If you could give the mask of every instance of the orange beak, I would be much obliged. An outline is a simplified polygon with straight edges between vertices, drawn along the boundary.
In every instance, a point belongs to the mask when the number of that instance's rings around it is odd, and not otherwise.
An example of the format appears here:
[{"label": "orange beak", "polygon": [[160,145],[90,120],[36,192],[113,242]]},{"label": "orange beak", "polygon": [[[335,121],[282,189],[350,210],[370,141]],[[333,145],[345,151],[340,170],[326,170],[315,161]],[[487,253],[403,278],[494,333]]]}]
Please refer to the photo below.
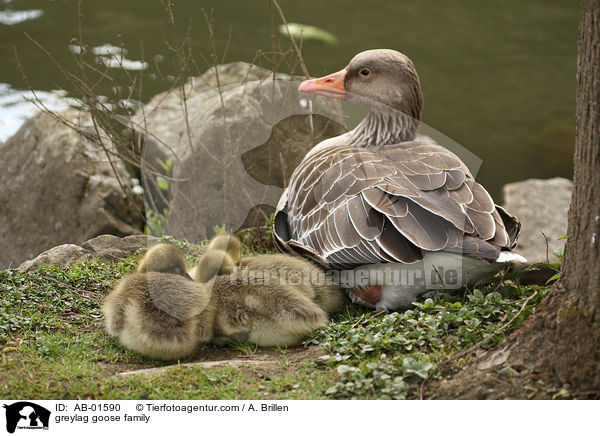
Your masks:
[{"label": "orange beak", "polygon": [[328,97],[345,99],[347,90],[344,87],[344,81],[346,73],[345,69],[335,73],[319,78],[303,81],[299,86],[299,91],[300,91],[322,95]]}]

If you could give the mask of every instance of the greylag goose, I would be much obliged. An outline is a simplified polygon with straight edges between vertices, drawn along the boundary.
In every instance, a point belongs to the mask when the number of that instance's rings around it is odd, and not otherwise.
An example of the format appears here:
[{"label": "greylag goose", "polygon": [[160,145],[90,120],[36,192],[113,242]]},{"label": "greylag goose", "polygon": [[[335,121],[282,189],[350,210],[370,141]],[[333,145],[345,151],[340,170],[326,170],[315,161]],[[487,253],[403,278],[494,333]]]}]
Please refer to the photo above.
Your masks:
[{"label": "greylag goose", "polygon": [[461,287],[499,270],[507,262],[526,260],[509,249],[514,247],[520,228],[518,220],[496,205],[483,187],[475,181],[466,165],[452,152],[430,140],[417,140],[423,101],[420,83],[415,67],[409,58],[395,50],[379,49],[358,53],[342,71],[321,78],[306,80],[299,85],[300,91],[358,103],[368,110],[366,117],[350,132],[322,141],[311,150],[292,174],[290,182],[277,207],[273,230],[279,250],[298,253],[330,269],[354,273],[340,276],[353,301],[372,307],[391,310],[410,307],[418,295],[430,289]]}]

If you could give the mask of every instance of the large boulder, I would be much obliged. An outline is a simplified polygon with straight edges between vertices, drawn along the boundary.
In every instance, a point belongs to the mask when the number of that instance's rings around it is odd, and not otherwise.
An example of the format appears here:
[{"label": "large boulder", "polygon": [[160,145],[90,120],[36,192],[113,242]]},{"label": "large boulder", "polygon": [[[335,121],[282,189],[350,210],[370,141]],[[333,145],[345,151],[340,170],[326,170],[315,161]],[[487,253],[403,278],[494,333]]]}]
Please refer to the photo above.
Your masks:
[{"label": "large boulder", "polygon": [[558,177],[546,180],[532,179],[508,184],[504,186],[504,205],[509,212],[517,216],[522,224],[522,228],[515,251],[527,258],[529,262],[556,262],[557,258],[552,254],[554,250],[564,248],[565,240],[561,238],[567,233],[567,215],[571,199],[572,181]]},{"label": "large boulder", "polygon": [[[210,237],[215,225],[224,226],[231,231],[265,223],[265,218],[274,208],[293,171],[309,149],[325,138],[338,135],[346,131],[338,101],[319,97],[312,99],[298,92],[298,81],[284,74],[274,76],[272,72],[249,64],[238,62],[213,68],[186,84],[183,91],[179,89],[155,96],[132,120],[133,126],[144,133],[146,140],[143,153],[146,205],[162,213],[164,208],[168,209],[166,232],[175,237],[196,241]],[[150,185],[160,177],[161,191]]]},{"label": "large boulder", "polygon": [[[129,179],[122,164],[114,159],[111,164],[102,149],[85,139],[71,128],[46,113],[40,113],[23,124],[18,132],[0,148],[0,230],[0,268],[14,266],[52,247],[67,243],[79,244],[98,235],[108,233],[121,236],[141,233],[143,225],[143,215],[134,206],[136,202]],[[88,115],[76,110],[70,110],[60,114],[66,121],[93,132]],[[115,176],[115,169],[120,176],[121,184]]]}]

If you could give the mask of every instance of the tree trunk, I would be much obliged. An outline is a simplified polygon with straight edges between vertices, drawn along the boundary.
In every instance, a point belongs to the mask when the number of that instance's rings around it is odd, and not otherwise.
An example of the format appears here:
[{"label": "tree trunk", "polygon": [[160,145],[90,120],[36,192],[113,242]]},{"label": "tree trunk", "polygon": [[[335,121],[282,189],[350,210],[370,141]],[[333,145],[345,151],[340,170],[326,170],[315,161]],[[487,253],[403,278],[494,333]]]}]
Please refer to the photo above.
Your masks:
[{"label": "tree trunk", "polygon": [[[582,5],[578,47],[578,74],[576,149],[574,157],[574,189],[569,212],[567,241],[560,283],[566,290],[568,294],[558,314],[558,333],[567,357],[560,360],[556,371],[572,384],[582,388],[586,385],[600,393],[600,361],[599,357],[600,321],[600,48],[600,0],[583,0]],[[566,376],[568,370],[572,375]]]},{"label": "tree trunk", "polygon": [[600,398],[600,0],[582,0],[582,5],[578,49],[578,72],[576,148],[574,158],[574,189],[568,217],[568,236],[560,281],[530,319],[496,348],[484,353],[448,381],[433,387],[430,392],[434,398],[545,398],[557,394],[583,398]]},{"label": "tree trunk", "polygon": [[565,259],[562,274],[562,282],[564,286],[578,296],[582,311],[592,314],[597,305],[597,301],[600,284],[600,0],[588,0],[583,2],[579,37],[577,115],[576,146],[574,158],[574,190],[569,212],[568,231]]}]

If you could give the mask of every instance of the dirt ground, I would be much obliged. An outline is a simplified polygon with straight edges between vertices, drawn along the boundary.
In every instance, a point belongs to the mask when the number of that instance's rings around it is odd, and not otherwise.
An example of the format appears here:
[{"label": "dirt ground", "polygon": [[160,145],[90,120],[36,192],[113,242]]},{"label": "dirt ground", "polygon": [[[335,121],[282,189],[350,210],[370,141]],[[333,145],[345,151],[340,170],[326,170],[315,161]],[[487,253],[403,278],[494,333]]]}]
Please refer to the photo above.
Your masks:
[{"label": "dirt ground", "polygon": [[[279,350],[274,348],[258,348],[254,351],[242,351],[229,347],[210,347],[199,352],[196,359],[186,361],[185,364],[189,366],[197,365],[202,366],[219,366],[223,365],[244,366],[247,371],[259,372],[262,377],[266,376],[272,378],[279,376],[287,372],[293,372],[297,370],[306,362],[312,361],[326,353],[320,346],[297,347]],[[98,362],[106,371],[109,376],[121,375],[125,373],[142,371],[153,368],[164,368],[172,366],[174,362],[166,362],[162,365],[155,362],[136,362],[120,362],[116,363]],[[243,365],[244,361],[248,361],[248,365]],[[286,364],[282,365],[283,360]]]}]

